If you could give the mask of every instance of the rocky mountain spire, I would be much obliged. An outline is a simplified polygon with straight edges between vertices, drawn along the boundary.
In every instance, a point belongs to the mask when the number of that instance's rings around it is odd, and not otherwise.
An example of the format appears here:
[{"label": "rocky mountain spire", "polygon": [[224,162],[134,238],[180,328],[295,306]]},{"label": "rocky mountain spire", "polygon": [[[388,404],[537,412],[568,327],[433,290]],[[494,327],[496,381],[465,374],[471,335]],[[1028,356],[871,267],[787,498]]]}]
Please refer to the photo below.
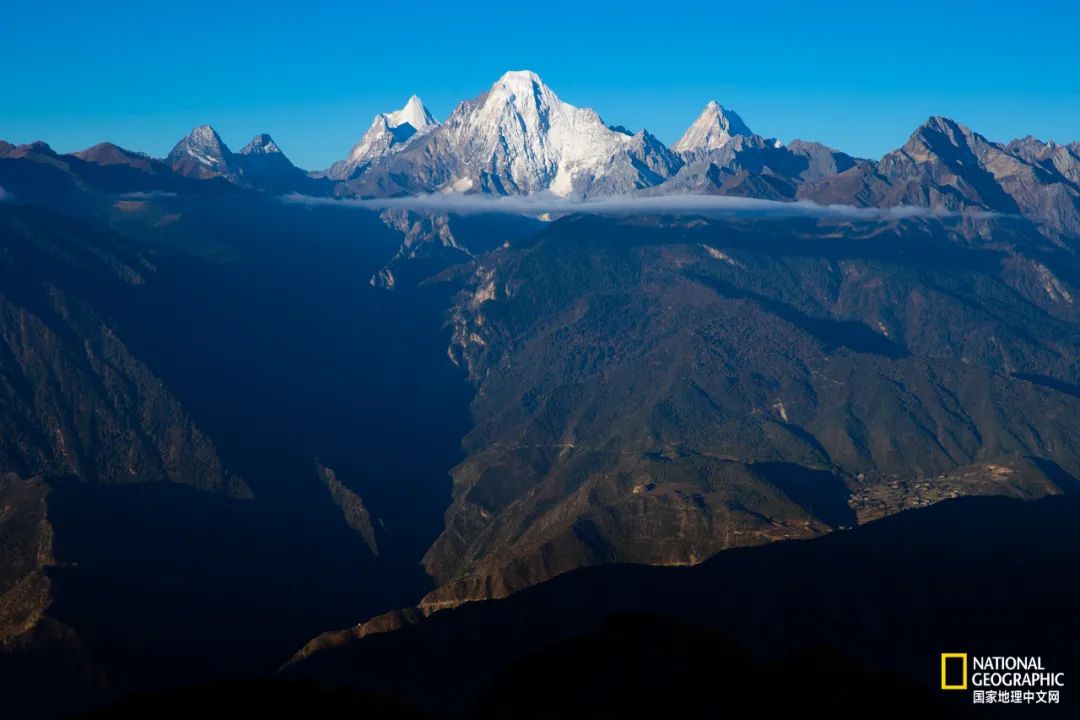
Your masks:
[{"label": "rocky mountain spire", "polygon": [[209,125],[202,125],[192,130],[188,135],[176,144],[164,161],[176,172],[189,177],[200,178],[220,177],[235,178],[236,172],[233,162],[233,155],[215,130]]},{"label": "rocky mountain spire", "polygon": [[240,151],[240,155],[267,154],[279,154],[282,152],[268,133],[259,133]]},{"label": "rocky mountain spire", "polygon": [[753,134],[735,111],[727,110],[715,101],[710,101],[699,116],[672,148],[675,151],[680,153],[710,151],[719,149],[728,143],[735,136],[749,136]]}]

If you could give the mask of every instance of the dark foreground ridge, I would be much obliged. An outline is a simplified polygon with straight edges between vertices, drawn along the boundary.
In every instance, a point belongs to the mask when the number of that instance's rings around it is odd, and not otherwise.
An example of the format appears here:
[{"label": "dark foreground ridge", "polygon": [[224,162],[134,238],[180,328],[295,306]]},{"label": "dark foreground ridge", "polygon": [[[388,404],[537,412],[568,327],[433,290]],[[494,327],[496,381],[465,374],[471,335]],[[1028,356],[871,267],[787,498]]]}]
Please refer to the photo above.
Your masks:
[{"label": "dark foreground ridge", "polygon": [[[479,602],[436,614],[417,625],[319,652],[287,670],[287,675],[316,677],[325,683],[404,697],[443,717],[465,712],[478,717],[645,717],[754,707],[766,716],[810,706],[845,717],[898,716],[922,709],[957,717],[972,709],[970,694],[937,691],[940,652],[1040,655],[1048,665],[1076,678],[1079,626],[1074,611],[1080,600],[1080,499],[1070,495],[1025,502],[1002,498],[964,498],[905,513],[821,538],[725,552],[692,569],[611,565],[572,572],[503,600]],[[1077,700],[1063,692],[1061,707],[1039,709],[1066,714]]]},{"label": "dark foreground ridge", "polygon": [[372,718],[620,718],[709,717],[739,713],[776,717],[801,714],[809,707],[833,717],[980,717],[968,694],[937,690],[940,652],[1037,655],[1067,678],[1060,706],[1041,705],[1039,717],[1070,717],[1075,701],[1068,692],[1068,678],[1075,677],[1078,627],[1073,611],[1080,596],[1076,575],[1080,558],[1080,499],[1059,495],[1028,503],[1006,498],[964,498],[905,513],[823,538],[725,552],[694,569],[611,565],[572,572],[503,600],[478,602],[436,614],[420,624],[316,654],[274,679],[225,682],[133,696],[87,715],[93,719],[220,715],[276,718],[344,716]]}]

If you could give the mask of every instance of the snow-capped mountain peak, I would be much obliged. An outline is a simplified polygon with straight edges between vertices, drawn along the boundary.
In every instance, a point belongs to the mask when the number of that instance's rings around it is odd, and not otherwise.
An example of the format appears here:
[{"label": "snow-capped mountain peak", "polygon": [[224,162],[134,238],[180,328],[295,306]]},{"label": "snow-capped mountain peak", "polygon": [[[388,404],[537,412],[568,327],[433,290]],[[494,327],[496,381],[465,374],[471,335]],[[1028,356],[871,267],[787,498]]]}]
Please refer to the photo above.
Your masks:
[{"label": "snow-capped mountain peak", "polygon": [[439,123],[423,104],[414,93],[400,110],[376,115],[371,126],[345,159],[334,164],[327,172],[327,176],[336,179],[346,180],[365,168],[373,161],[397,151],[416,135],[437,127]]},{"label": "snow-capped mountain peak", "polygon": [[[476,189],[499,193],[527,193],[546,190],[564,196],[581,192],[584,184],[601,180],[615,169],[612,159],[630,145],[632,136],[610,129],[595,111],[564,103],[532,70],[506,72],[477,100],[461,104],[447,123],[450,144],[465,162],[450,187],[460,190]],[[481,162],[478,167],[471,159]]]},{"label": "snow-capped mountain peak", "polygon": [[392,152],[385,153],[366,164],[349,169],[344,162],[332,169],[350,182],[349,192],[374,195],[404,192],[481,192],[502,195],[518,195],[543,192],[566,197],[627,192],[657,184],[676,172],[682,161],[648,133],[609,127],[595,111],[566,103],[532,70],[519,70],[504,73],[480,97],[460,103],[444,124],[425,131]]},{"label": "snow-capped mountain peak", "polygon": [[719,150],[737,135],[749,136],[753,134],[738,115],[733,111],[727,110],[714,100],[708,102],[701,114],[687,130],[682,137],[672,148],[676,152],[683,153]]},{"label": "snow-capped mountain peak", "polygon": [[523,70],[513,70],[505,72],[495,83],[496,86],[503,85],[509,86],[516,83],[521,87],[526,87],[532,85],[538,85],[546,87],[537,73],[531,70],[525,69]]},{"label": "snow-capped mountain peak", "polygon": [[206,143],[221,143],[220,137],[214,128],[208,124],[204,124],[193,129],[189,134],[187,139],[195,142]]},{"label": "snow-capped mountain peak", "polygon": [[268,133],[260,133],[253,138],[245,147],[241,149],[239,154],[243,155],[262,154],[279,154],[282,152]]},{"label": "snow-capped mountain peak", "polygon": [[493,103],[509,102],[518,108],[541,106],[550,107],[560,102],[555,94],[541,79],[535,72],[528,70],[506,72],[493,84],[488,94],[488,102]]},{"label": "snow-capped mountain peak", "polygon": [[175,146],[174,151],[179,148],[192,155],[197,151],[203,151],[206,155],[221,156],[228,151],[215,129],[209,125],[202,125],[195,128]]},{"label": "snow-capped mountain peak", "polygon": [[438,124],[437,120],[426,108],[418,96],[414,94],[410,97],[405,106],[394,112],[384,114],[390,128],[396,128],[408,123],[414,130],[419,131]]},{"label": "snow-capped mountain peak", "polygon": [[231,176],[235,170],[231,167],[231,152],[214,129],[209,125],[202,125],[195,128],[184,138],[177,143],[167,157],[166,162],[179,174],[195,177]]}]

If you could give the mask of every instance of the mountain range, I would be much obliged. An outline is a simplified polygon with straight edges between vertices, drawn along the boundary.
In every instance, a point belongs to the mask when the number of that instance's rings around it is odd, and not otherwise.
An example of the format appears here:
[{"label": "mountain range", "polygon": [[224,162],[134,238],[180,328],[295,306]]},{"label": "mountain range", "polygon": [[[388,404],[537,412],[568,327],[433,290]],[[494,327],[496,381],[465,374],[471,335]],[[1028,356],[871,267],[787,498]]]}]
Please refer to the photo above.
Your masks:
[{"label": "mountain range", "polygon": [[[64,715],[133,690],[273,672],[303,647],[291,669],[337,680],[388,651],[391,685],[409,681],[426,660],[411,643],[511,609],[537,648],[545,636],[530,596],[642,593],[655,576],[684,589],[670,602],[640,604],[612,595],[597,608],[648,612],[734,601],[735,577],[761,577],[761,594],[737,608],[760,625],[793,589],[767,580],[815,556],[811,597],[857,597],[860,577],[878,578],[877,598],[889,596],[888,572],[918,573],[921,564],[901,551],[921,525],[905,517],[932,504],[930,536],[956,525],[954,506],[991,514],[966,541],[967,558],[995,542],[996,523],[1023,522],[1032,546],[1075,524],[1075,502],[1054,502],[1080,488],[1080,147],[1025,138],[998,144],[947,118],[933,117],[879,161],[857,158],[815,142],[760,137],[733,110],[711,101],[673,147],[563,102],[535,73],[517,70],[440,121],[414,95],[400,110],[378,114],[339,163],[314,173],[296,168],[267,133],[233,153],[210,126],[200,126],[159,159],[105,142],[76,153],[0,142],[0,486],[0,556],[0,691],[31,715]],[[881,573],[843,574],[866,538],[884,538]],[[487,668],[510,667],[520,658],[496,646]],[[568,624],[581,604],[557,604],[556,624]],[[648,638],[666,637],[668,627],[645,621]],[[456,699],[479,689],[478,675],[462,683]],[[1033,502],[997,506],[986,494]],[[671,568],[605,569],[625,562]],[[447,680],[469,670],[468,652]],[[704,609],[689,620],[716,627]],[[1015,562],[1009,578],[1034,578]]]},{"label": "mountain range", "polygon": [[[415,95],[399,110],[379,114],[346,157],[326,170],[309,173],[295,168],[268,134],[259,134],[238,153],[232,152],[210,126],[200,126],[182,139],[162,162],[106,144],[75,154],[82,159],[101,164],[121,164],[198,179],[220,178],[235,184],[278,193],[295,192],[323,196],[379,198],[426,194],[546,195],[574,200],[617,195],[711,194],[862,207],[922,207],[945,211],[980,211],[1022,215],[1054,232],[1080,234],[1080,142],[1059,144],[1028,137],[1004,144],[993,142],[949,118],[933,117],[914,131],[905,145],[877,160],[858,159],[818,143],[798,139],[787,144],[754,134],[739,115],[712,100],[670,149],[644,129],[636,132],[606,122],[593,111],[565,103],[532,71],[507,72],[479,97],[460,103],[443,123],[438,121]],[[1,154],[30,152],[4,143]]]},{"label": "mountain range", "polygon": [[[308,172],[295,167],[268,134],[259,134],[238,153],[232,152],[209,125],[196,128],[161,161],[105,143],[68,156],[58,156],[43,142],[18,147],[0,141],[0,155],[36,158],[54,166],[66,157],[112,168],[123,166],[143,171],[120,184],[130,190],[174,191],[182,178],[215,181],[277,195],[401,202],[415,196],[450,203],[471,197],[529,197],[561,202],[563,215],[589,199],[727,196],[809,205],[897,209],[902,212],[1020,215],[1040,233],[1056,237],[1080,235],[1080,141],[1065,145],[1027,137],[1004,144],[992,141],[946,117],[930,117],[902,146],[878,160],[859,159],[814,141],[794,140],[787,144],[753,133],[738,114],[711,100],[671,149],[645,130],[635,132],[607,123],[594,112],[565,103],[532,71],[514,71],[504,74],[480,97],[460,103],[445,122],[439,122],[414,94],[400,110],[378,114],[348,155],[325,170]],[[385,267],[369,279],[378,287],[393,287],[404,262],[422,256],[459,254],[462,249],[437,213],[422,212],[407,220],[407,239]],[[23,187],[26,176],[0,181],[7,194],[32,198],[36,189]],[[387,224],[401,226],[402,211],[387,214]]]}]

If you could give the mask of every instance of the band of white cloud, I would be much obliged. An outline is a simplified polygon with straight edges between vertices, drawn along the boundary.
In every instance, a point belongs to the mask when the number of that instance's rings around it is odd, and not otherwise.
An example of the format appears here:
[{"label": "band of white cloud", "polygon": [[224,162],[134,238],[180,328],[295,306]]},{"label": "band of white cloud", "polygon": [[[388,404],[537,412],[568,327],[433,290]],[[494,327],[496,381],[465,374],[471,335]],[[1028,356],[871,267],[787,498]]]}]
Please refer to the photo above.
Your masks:
[{"label": "band of white cloud", "polygon": [[647,213],[743,214],[747,215],[832,217],[871,220],[884,220],[922,217],[941,218],[961,216],[979,218],[996,217],[997,213],[976,210],[959,212],[940,208],[913,206],[882,208],[845,205],[823,205],[805,200],[788,202],[740,197],[695,194],[644,196],[616,196],[578,200],[572,200],[547,194],[537,194],[526,196],[495,196],[474,194],[444,193],[392,198],[363,199],[315,197],[297,194],[283,195],[282,200],[289,203],[352,206],[372,210],[396,209],[467,214],[491,214],[559,215],[582,213],[621,215]]},{"label": "band of white cloud", "polygon": [[122,200],[146,200],[176,197],[176,192],[156,190],[151,191],[139,191],[124,193],[113,197]]}]

